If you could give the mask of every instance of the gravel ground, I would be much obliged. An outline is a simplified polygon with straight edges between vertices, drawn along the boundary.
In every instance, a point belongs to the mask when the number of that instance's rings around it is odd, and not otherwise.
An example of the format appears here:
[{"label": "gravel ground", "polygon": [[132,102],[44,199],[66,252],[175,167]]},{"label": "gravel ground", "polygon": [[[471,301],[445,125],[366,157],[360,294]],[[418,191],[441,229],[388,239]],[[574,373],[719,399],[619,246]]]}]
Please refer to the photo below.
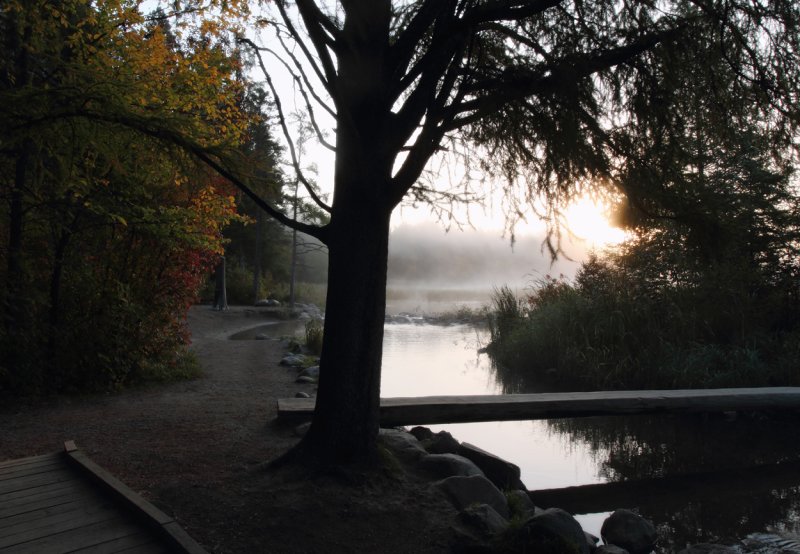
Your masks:
[{"label": "gravel ground", "polygon": [[332,476],[309,477],[296,468],[266,470],[263,464],[288,450],[297,440],[292,428],[276,422],[276,400],[302,391],[314,393],[314,385],[294,384],[294,373],[278,364],[285,351],[277,340],[227,340],[232,334],[277,320],[263,309],[235,307],[221,313],[204,306],[194,306],[187,319],[192,335],[192,347],[203,369],[203,376],[194,380],[127,391],[114,395],[57,398],[36,406],[18,405],[1,407],[0,459],[10,459],[59,451],[65,440],[72,440],[93,459],[180,522],[197,541],[214,553],[387,552],[441,552],[450,550],[454,511],[430,486],[424,477],[402,467],[365,476],[355,483]]}]

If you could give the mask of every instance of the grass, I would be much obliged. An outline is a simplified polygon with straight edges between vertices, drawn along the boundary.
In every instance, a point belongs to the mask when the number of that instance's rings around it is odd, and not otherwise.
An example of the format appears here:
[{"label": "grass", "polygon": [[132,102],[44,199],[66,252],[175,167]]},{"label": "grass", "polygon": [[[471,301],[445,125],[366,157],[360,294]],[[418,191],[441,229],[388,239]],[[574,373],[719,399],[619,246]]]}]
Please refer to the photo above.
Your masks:
[{"label": "grass", "polygon": [[561,279],[540,282],[521,300],[506,287],[494,291],[490,328],[492,341],[488,350],[496,365],[496,376],[507,392],[526,392],[547,383],[561,389],[584,390],[703,388],[747,386],[800,385],[800,375],[794,364],[800,351],[800,331],[776,331],[755,322],[771,320],[757,311],[741,314],[741,324],[724,312],[725,304],[702,301],[704,291],[671,290],[643,295],[623,280],[601,288],[569,283]]}]

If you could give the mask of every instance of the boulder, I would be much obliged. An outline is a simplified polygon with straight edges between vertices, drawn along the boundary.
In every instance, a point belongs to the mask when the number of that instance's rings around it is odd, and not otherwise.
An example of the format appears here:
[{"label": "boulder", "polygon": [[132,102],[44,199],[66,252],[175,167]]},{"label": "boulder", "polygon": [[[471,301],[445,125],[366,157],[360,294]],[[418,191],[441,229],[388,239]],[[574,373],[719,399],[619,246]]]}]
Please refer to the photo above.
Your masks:
[{"label": "boulder", "polygon": [[463,510],[472,504],[486,504],[490,506],[500,515],[504,518],[510,517],[507,501],[502,492],[484,476],[480,475],[456,476],[447,478],[434,484],[438,488],[444,493],[458,510]]},{"label": "boulder", "polygon": [[255,340],[267,340],[271,337],[265,333],[261,333],[254,336]]},{"label": "boulder", "polygon": [[530,518],[509,538],[516,550],[529,552],[574,554],[589,554],[590,547],[583,530],[578,522],[567,512],[558,508],[549,508]]},{"label": "boulder", "polygon": [[311,398],[311,396],[309,393],[305,392],[298,392],[295,394],[295,398]]},{"label": "boulder", "polygon": [[311,377],[305,375],[301,375],[295,379],[296,384],[297,383],[315,383],[318,381],[317,380]]},{"label": "boulder", "polygon": [[320,369],[318,365],[312,366],[304,369],[300,372],[298,376],[305,376],[310,377],[314,379],[318,379],[319,377]]},{"label": "boulder", "polygon": [[311,422],[305,422],[295,427],[294,430],[295,435],[299,437],[304,437],[311,425]]},{"label": "boulder", "polygon": [[649,554],[653,550],[657,537],[656,529],[651,523],[632,511],[625,509],[618,509],[605,520],[601,528],[601,534],[605,543],[615,545],[623,548],[631,554]]},{"label": "boulder", "polygon": [[465,442],[460,444],[456,453],[474,462],[492,482],[501,490],[516,489],[526,489],[520,479],[521,472],[518,466],[480,448],[471,444]]},{"label": "boulder", "polygon": [[306,357],[301,354],[291,354],[286,356],[279,362],[281,366],[295,367],[299,368],[304,366],[306,362]]},{"label": "boulder", "polygon": [[458,454],[460,443],[449,433],[445,431],[440,432],[432,435],[430,438],[423,441],[423,445],[429,453],[434,454],[444,454],[442,453]]},{"label": "boulder", "polygon": [[511,490],[506,492],[506,497],[513,516],[519,516],[525,519],[537,514],[537,507],[534,505],[527,492],[522,490]]},{"label": "boulder", "polygon": [[435,435],[429,428],[421,426],[416,426],[408,431],[420,441],[431,439]]},{"label": "boulder", "polygon": [[401,459],[413,460],[416,461],[428,454],[416,437],[407,432],[396,429],[385,429],[381,428],[379,432],[379,441]]},{"label": "boulder", "polygon": [[466,525],[477,532],[481,537],[486,538],[496,535],[504,531],[508,525],[508,521],[504,518],[493,508],[487,504],[475,504],[469,506],[459,513],[459,519]]},{"label": "boulder", "polygon": [[482,471],[471,461],[455,454],[443,453],[445,454],[427,454],[421,458],[419,464],[421,468],[439,477],[484,475]]}]

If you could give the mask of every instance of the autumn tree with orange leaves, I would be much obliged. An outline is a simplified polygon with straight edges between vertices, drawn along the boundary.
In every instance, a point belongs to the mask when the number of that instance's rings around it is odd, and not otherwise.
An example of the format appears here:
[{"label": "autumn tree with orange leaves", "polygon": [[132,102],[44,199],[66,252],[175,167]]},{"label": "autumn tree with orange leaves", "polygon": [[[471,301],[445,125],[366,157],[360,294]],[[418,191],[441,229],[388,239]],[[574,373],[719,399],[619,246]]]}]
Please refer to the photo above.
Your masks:
[{"label": "autumn tree with orange leaves", "polygon": [[[245,8],[230,1],[222,10],[215,1],[183,11],[141,14],[140,2],[122,0],[10,1],[0,8],[3,43],[0,64],[0,280],[3,284],[0,337],[0,392],[39,393],[79,388],[107,389],[150,378],[169,378],[187,369],[183,355],[185,313],[209,269],[223,251],[222,228],[236,216],[232,185],[194,160],[191,154],[158,136],[175,132],[203,148],[234,150],[243,140],[254,113],[246,114],[240,107],[244,90],[238,58],[220,31],[232,27]],[[202,17],[202,24],[189,26],[190,18]]]}]

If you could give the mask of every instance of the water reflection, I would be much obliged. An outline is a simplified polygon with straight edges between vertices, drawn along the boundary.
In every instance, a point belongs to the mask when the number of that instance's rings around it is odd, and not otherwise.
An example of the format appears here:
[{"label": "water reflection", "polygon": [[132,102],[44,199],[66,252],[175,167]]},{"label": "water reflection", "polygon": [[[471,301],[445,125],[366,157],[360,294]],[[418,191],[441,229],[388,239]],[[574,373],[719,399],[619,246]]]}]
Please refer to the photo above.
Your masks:
[{"label": "water reflection", "polygon": [[[603,417],[530,422],[498,422],[437,426],[521,466],[523,480],[530,489],[551,489],[542,494],[542,504],[552,503],[573,510],[586,530],[597,535],[606,513],[618,507],[636,508],[659,526],[661,552],[678,551],[688,543],[734,540],[753,532],[775,530],[800,531],[800,418],[783,414],[769,417],[740,414],[736,417],[719,415]],[[475,352],[486,337],[470,326],[387,325],[384,346],[383,396],[421,396],[443,394],[491,394],[535,391],[536,385],[523,376],[492,368],[488,357]]]},{"label": "water reflection", "polygon": [[796,416],[777,415],[767,418],[741,415],[733,420],[720,416],[650,416],[562,420],[549,422],[550,427],[588,446],[598,466],[599,475],[611,483],[603,486],[579,487],[570,491],[544,491],[541,503],[558,505],[579,513],[613,510],[617,507],[635,507],[646,517],[657,523],[662,547],[666,551],[677,551],[688,543],[708,541],[733,541],[754,532],[776,529],[799,532],[800,490],[800,430]]}]

